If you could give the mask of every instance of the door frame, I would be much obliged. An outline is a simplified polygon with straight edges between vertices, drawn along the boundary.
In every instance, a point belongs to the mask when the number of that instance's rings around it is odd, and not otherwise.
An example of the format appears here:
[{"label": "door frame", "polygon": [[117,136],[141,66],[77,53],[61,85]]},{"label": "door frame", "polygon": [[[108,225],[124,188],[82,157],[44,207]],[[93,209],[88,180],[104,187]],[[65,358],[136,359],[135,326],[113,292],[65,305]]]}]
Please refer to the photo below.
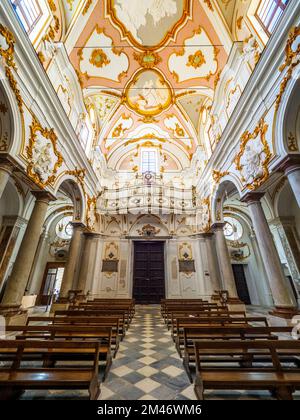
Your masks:
[{"label": "door frame", "polygon": [[49,269],[54,268],[65,268],[66,264],[65,262],[47,262],[44,271],[43,278],[39,292],[37,299],[37,305],[39,305],[41,300],[43,295],[43,291],[45,286]]},{"label": "door frame", "polygon": [[168,294],[168,290],[167,273],[167,269],[166,248],[166,240],[165,240],[158,237],[153,239],[149,238],[145,239],[144,238],[132,240],[131,249],[132,250],[131,257],[131,262],[132,272],[131,281],[130,294],[133,299],[134,280],[135,270],[135,244],[140,242],[147,243],[159,242],[163,244],[164,267],[164,290],[165,298]]}]

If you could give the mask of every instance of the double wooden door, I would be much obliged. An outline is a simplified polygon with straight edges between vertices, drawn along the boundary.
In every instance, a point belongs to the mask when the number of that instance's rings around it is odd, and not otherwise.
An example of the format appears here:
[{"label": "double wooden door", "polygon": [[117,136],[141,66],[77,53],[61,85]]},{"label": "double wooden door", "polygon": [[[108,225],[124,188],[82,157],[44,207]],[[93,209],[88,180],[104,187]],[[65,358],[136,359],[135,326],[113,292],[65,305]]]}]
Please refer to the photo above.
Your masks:
[{"label": "double wooden door", "polygon": [[165,263],[164,258],[164,242],[150,242],[138,241],[134,243],[134,265],[133,288],[133,298],[135,298],[137,303],[145,304],[154,303],[159,303],[162,298],[165,298],[165,271],[164,267]]}]

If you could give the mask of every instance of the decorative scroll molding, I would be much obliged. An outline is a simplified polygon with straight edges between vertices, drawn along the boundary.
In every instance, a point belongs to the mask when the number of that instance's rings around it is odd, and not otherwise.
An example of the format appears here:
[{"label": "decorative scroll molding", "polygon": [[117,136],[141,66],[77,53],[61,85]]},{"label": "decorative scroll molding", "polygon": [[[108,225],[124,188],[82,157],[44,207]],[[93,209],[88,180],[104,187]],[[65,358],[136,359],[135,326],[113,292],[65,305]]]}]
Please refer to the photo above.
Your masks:
[{"label": "decorative scroll molding", "polygon": [[87,0],[87,1],[83,9],[82,14],[84,17],[85,13],[86,15],[89,9],[92,4],[93,0]]},{"label": "decorative scroll molding", "polygon": [[213,170],[212,176],[215,183],[218,184],[222,178],[229,174],[229,172],[227,171],[222,172],[214,169]]},{"label": "decorative scroll molding", "polygon": [[67,175],[74,176],[77,180],[78,182],[81,186],[84,193],[85,194],[86,194],[85,189],[85,181],[84,183],[86,171],[85,169],[81,169],[75,168],[76,169],[64,171],[66,172],[63,173]]},{"label": "decorative scroll molding", "polygon": [[242,181],[249,190],[254,190],[263,184],[268,179],[269,175],[268,165],[272,156],[268,143],[266,139],[266,135],[268,128],[268,124],[265,123],[264,118],[262,118],[252,134],[248,130],[241,136],[240,150],[234,160],[237,170],[240,172]]},{"label": "decorative scroll molding", "polygon": [[300,39],[295,49],[293,45],[295,41],[300,35],[300,26],[292,28],[289,35],[286,46],[285,51],[286,56],[285,57],[285,62],[280,66],[279,71],[282,73],[286,68],[288,69],[285,76],[281,82],[279,94],[277,95],[275,109],[278,110],[282,100],[283,95],[288,84],[288,83],[292,77],[294,69],[300,62]]},{"label": "decorative scroll molding", "polygon": [[209,10],[211,10],[213,13],[214,9],[212,5],[211,0],[204,0],[204,3],[208,6]]},{"label": "decorative scroll molding", "polygon": [[0,54],[4,59],[7,65],[16,69],[16,66],[14,60],[14,46],[15,40],[13,34],[5,27],[1,24],[0,25],[0,34],[4,39],[7,45],[7,48],[3,48],[3,45],[0,40]]},{"label": "decorative scroll molding", "polygon": [[[15,40],[13,35],[7,28],[0,24],[0,55],[4,60],[6,64],[5,69],[5,74],[7,78],[11,88],[15,95],[21,116],[23,116],[23,102],[18,85],[11,69],[17,70],[14,60],[14,46]],[[6,44],[7,48],[6,49],[1,41],[1,36]]]},{"label": "decorative scroll molding", "polygon": [[43,188],[55,182],[57,170],[63,164],[63,158],[57,147],[57,137],[53,129],[43,128],[34,116],[30,129],[30,133],[29,144],[26,148],[27,156],[29,163],[27,167],[27,173],[31,179],[33,179],[36,184]]}]

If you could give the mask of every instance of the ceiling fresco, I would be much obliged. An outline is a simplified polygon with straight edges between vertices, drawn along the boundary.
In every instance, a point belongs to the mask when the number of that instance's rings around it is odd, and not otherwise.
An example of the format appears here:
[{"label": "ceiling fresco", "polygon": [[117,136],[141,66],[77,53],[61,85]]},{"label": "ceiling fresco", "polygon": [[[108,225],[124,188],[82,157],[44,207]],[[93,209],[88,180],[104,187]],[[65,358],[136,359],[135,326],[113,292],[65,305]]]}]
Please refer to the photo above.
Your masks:
[{"label": "ceiling fresco", "polygon": [[[161,153],[165,153],[165,170],[181,170],[190,166],[193,154],[201,142],[199,126],[201,126],[203,105],[211,103],[219,76],[227,61],[228,53],[222,43],[221,38],[209,16],[209,9],[203,0],[94,0],[86,14],[80,16],[81,31],[69,30],[67,42],[70,60],[76,72],[84,95],[86,107],[92,117],[97,135],[95,146],[99,147],[106,159],[108,166],[115,170],[132,170],[139,148],[146,144],[150,147],[160,148]],[[221,0],[222,6],[230,18],[232,11],[232,5],[227,5]],[[73,7],[78,4],[74,0]]]}]

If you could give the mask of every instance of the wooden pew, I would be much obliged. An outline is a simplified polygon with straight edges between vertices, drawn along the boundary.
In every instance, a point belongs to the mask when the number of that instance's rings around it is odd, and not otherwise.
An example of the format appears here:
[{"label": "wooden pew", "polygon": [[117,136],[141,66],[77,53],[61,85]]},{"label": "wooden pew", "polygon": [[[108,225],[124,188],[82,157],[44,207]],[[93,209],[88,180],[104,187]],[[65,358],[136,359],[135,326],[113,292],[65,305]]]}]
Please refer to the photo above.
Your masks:
[{"label": "wooden pew", "polygon": [[[112,363],[111,348],[112,347],[111,340],[112,332],[111,327],[89,326],[52,325],[43,325],[17,326],[10,325],[6,327],[6,332],[20,332],[21,334],[17,335],[15,339],[27,340],[27,339],[31,340],[35,339],[42,340],[65,340],[63,341],[80,340],[84,341],[93,340],[93,341],[97,340],[102,344],[99,348],[99,360],[104,361],[104,368],[103,381],[106,379]],[[86,360],[85,354],[81,355],[83,361]],[[68,354],[69,359],[66,360],[72,361],[72,357]],[[88,354],[87,358],[89,358]]]},{"label": "wooden pew", "polygon": [[70,306],[68,310],[77,311],[81,312],[86,311],[102,312],[102,314],[105,314],[112,315],[115,313],[124,313],[124,317],[125,321],[126,329],[128,329],[132,320],[132,315],[131,310],[129,306],[124,306],[116,305],[112,306],[110,305],[106,306],[100,305],[81,305],[77,306]]},{"label": "wooden pew", "polygon": [[192,323],[195,318],[213,318],[211,319],[220,318],[234,318],[232,317],[239,318],[246,317],[246,312],[242,311],[232,311],[224,310],[226,311],[219,310],[215,311],[202,311],[192,312],[194,311],[186,312],[187,311],[181,312],[182,311],[176,312],[171,312],[171,335],[174,342],[177,335],[179,325],[178,324],[177,319],[184,320],[191,320]]},{"label": "wooden pew", "polygon": [[106,299],[96,298],[92,300],[87,300],[87,303],[97,303],[95,304],[102,303],[112,305],[125,304],[129,304],[131,308],[133,316],[134,316],[135,312],[135,299]]},{"label": "wooden pew", "polygon": [[181,305],[180,307],[174,306],[168,306],[165,311],[164,320],[164,321],[167,326],[169,330],[171,328],[170,327],[172,315],[173,312],[191,313],[190,314],[201,312],[221,312],[228,311],[228,309],[226,308],[221,308],[214,304],[208,304],[200,305],[196,304],[198,305]]},{"label": "wooden pew", "polygon": [[113,357],[115,357],[119,348],[119,344],[122,337],[120,334],[123,334],[123,329],[120,328],[120,321],[119,317],[95,317],[77,316],[67,317],[69,316],[61,317],[42,317],[35,316],[29,317],[27,319],[26,325],[36,325],[41,322],[47,325],[51,325],[90,326],[111,327],[112,331],[111,344],[112,342],[112,349],[114,353]]},{"label": "wooden pew", "polygon": [[[190,326],[184,328],[183,349],[183,365],[191,382],[192,382],[191,369],[194,366],[195,362],[194,341],[200,340],[255,340],[259,339],[270,340],[278,339],[278,334],[286,334],[290,339],[291,327],[275,327],[257,326],[245,325],[229,324],[221,326],[222,325],[210,325],[212,326],[204,325],[200,327]],[[299,361],[293,358],[289,359],[291,363],[298,363]],[[208,354],[207,362],[213,363],[213,358],[210,359]]]},{"label": "wooden pew", "polygon": [[103,310],[73,310],[67,309],[69,310],[61,310],[55,311],[54,317],[78,316],[83,317],[81,316],[88,317],[108,317],[115,316],[119,317],[119,324],[120,328],[122,331],[122,337],[124,336],[128,327],[125,316],[127,314],[123,311],[117,310],[118,311],[105,309]]},{"label": "wooden pew", "polygon": [[[205,390],[209,389],[264,390],[270,390],[276,398],[280,400],[292,400],[294,391],[300,389],[300,368],[291,367],[280,358],[285,354],[299,358],[300,352],[300,341],[292,340],[273,340],[221,341],[212,340],[208,341],[195,341],[194,346],[196,358],[196,376],[194,388],[198,399],[203,400]],[[264,364],[251,362],[251,367],[245,368],[241,367],[241,363],[255,360],[255,358],[259,359],[262,355],[268,356],[268,360]],[[201,361],[203,356],[207,358],[207,353],[214,359],[214,363],[211,367]],[[218,363],[219,356],[228,357],[228,363],[224,368],[224,362]]]},{"label": "wooden pew", "polygon": [[179,306],[183,304],[189,304],[200,303],[198,304],[205,303],[209,303],[206,301],[201,300],[203,299],[162,299],[161,302],[161,313],[163,318],[164,318],[164,314],[167,306],[172,304],[175,305]]},{"label": "wooden pew", "polygon": [[[0,399],[3,400],[12,397],[16,391],[21,391],[29,389],[84,389],[88,390],[90,400],[97,400],[100,394],[100,385],[98,377],[99,342],[55,341],[0,340],[0,358],[7,362],[11,361],[11,366],[4,366],[0,364]],[[74,362],[79,357],[87,352],[90,354],[91,366],[80,367],[72,366],[64,366],[52,368],[46,366],[49,354],[59,359],[61,354],[68,358],[68,355]],[[24,356],[30,355],[32,361],[40,364],[40,366],[23,365]]]},{"label": "wooden pew", "polygon": [[176,328],[175,345],[177,350],[180,357],[182,357],[182,351],[184,347],[184,328],[193,328],[197,335],[197,330],[201,330],[202,327],[209,326],[232,326],[237,325],[242,327],[251,326],[251,323],[261,324],[266,327],[268,326],[268,321],[266,317],[231,317],[229,316],[225,317],[206,317],[184,318],[176,318]]}]

